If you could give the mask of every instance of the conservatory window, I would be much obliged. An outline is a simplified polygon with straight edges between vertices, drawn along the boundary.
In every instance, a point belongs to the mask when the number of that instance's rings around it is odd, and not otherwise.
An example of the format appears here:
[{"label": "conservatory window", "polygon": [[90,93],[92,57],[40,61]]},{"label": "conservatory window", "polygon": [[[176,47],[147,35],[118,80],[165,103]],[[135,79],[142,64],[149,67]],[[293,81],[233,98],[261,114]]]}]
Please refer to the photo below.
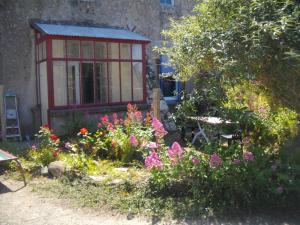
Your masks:
[{"label": "conservatory window", "polygon": [[[54,107],[62,107],[78,105],[117,104],[117,103],[140,102],[144,100],[143,58],[142,51],[142,44],[130,43],[106,42],[96,41],[52,39],[52,62]],[[43,45],[42,42],[39,47],[43,59]]]}]

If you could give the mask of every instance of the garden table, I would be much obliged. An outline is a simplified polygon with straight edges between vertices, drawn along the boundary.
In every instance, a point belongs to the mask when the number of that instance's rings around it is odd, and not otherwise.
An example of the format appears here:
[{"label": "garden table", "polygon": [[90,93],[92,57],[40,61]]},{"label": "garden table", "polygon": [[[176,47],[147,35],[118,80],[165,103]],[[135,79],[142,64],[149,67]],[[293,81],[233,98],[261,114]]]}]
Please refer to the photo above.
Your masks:
[{"label": "garden table", "polygon": [[20,162],[19,161],[17,156],[12,155],[12,154],[0,149],[0,163],[14,160],[16,161],[22,175],[25,186],[26,186],[26,181],[24,171]]},{"label": "garden table", "polygon": [[225,120],[219,117],[209,117],[196,116],[192,117],[188,117],[190,120],[195,121],[196,121],[198,126],[198,131],[195,135],[192,141],[192,143],[193,145],[198,137],[203,136],[207,143],[209,143],[209,139],[206,134],[204,130],[204,128],[202,128],[201,123],[212,125],[230,124],[235,124],[239,122],[233,122],[229,120]]}]

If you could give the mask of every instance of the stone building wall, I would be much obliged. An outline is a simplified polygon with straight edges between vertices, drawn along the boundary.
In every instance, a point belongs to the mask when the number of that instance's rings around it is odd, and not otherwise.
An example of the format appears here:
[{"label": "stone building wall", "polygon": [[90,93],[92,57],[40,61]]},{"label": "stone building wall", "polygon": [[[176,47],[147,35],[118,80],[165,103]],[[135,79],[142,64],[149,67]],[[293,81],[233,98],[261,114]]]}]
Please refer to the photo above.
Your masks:
[{"label": "stone building wall", "polygon": [[16,93],[19,99],[19,110],[23,134],[31,134],[34,120],[31,109],[37,105],[36,92],[36,81],[34,55],[34,37],[30,22],[34,20],[41,20],[49,22],[62,22],[88,24],[93,24],[110,27],[124,28],[135,32],[150,38],[152,42],[147,48],[147,56],[153,64],[155,56],[151,50],[154,45],[159,44],[161,39],[161,30],[168,27],[168,17],[178,18],[185,14],[189,13],[193,5],[193,0],[174,0],[174,6],[169,6],[161,5],[159,0],[25,0],[0,0],[0,81],[5,87],[5,91],[10,91]]}]

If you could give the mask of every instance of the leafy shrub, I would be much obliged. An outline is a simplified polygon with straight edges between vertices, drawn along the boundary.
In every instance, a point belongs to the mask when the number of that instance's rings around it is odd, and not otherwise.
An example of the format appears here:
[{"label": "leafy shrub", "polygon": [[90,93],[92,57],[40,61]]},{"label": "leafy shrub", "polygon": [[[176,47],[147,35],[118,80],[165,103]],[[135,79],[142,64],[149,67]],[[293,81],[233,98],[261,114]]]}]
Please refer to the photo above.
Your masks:
[{"label": "leafy shrub", "polygon": [[61,150],[59,146],[60,144],[60,139],[49,129],[48,125],[45,125],[40,128],[39,133],[35,136],[37,136],[37,143],[36,145],[32,145],[28,151],[27,155],[23,158],[22,159],[23,164],[26,170],[33,171],[44,166],[48,166],[48,164],[54,161],[58,160]]},{"label": "leafy shrub", "polygon": [[264,203],[277,205],[283,202],[288,197],[292,195],[299,197],[299,190],[296,191],[298,184],[295,168],[281,160],[278,156],[266,154],[262,149],[249,145],[242,151],[238,146],[232,145],[230,150],[223,148],[215,149],[213,154],[209,146],[201,152],[191,149],[185,150],[176,142],[168,149],[161,149],[157,152],[154,152],[146,158],[145,165],[151,172],[150,185],[151,191],[151,195],[183,197],[181,196],[188,196],[196,202],[205,201],[206,205],[214,208],[221,207],[223,208],[228,207],[232,208],[239,207],[248,208]]},{"label": "leafy shrub", "polygon": [[233,86],[226,85],[226,91],[227,101],[223,103],[223,108],[220,109],[220,114],[227,118],[229,118],[240,122],[240,126],[243,128],[245,135],[250,135],[253,141],[266,147],[270,147],[271,151],[278,150],[281,145],[288,139],[295,136],[298,131],[297,119],[298,115],[293,111],[278,104],[272,103],[271,98],[268,93],[268,90],[264,88],[258,82],[241,80]]},{"label": "leafy shrub", "polygon": [[72,148],[76,150],[81,149],[85,154],[93,156],[100,156],[98,157],[120,160],[125,163],[131,162],[134,160],[138,160],[142,161],[144,156],[147,154],[152,147],[161,142],[163,137],[166,133],[161,123],[154,118],[151,117],[149,112],[144,119],[142,114],[135,105],[128,104],[128,110],[125,118],[121,118],[115,113],[110,117],[107,115],[99,118],[98,129],[92,133],[85,128],[81,128],[78,134],[79,138]]}]

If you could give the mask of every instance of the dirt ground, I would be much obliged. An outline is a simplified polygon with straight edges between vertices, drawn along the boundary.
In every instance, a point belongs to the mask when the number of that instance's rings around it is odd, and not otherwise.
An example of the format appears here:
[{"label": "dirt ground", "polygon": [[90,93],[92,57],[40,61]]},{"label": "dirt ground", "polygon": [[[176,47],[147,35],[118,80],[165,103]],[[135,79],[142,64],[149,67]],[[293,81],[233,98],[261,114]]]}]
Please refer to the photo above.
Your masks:
[{"label": "dirt ground", "polygon": [[23,188],[23,183],[1,176],[0,177],[0,225],[92,225],[96,224],[111,225],[127,225],[166,224],[179,224],[194,225],[198,224],[217,225],[226,224],[231,225],[256,224],[269,225],[278,224],[287,225],[300,224],[300,219],[299,221],[295,215],[278,216],[281,218],[266,216],[257,216],[249,218],[239,218],[232,220],[222,219],[212,219],[193,221],[163,221],[155,217],[151,218],[147,218],[135,216],[114,214],[111,212],[104,209],[102,211],[98,211],[90,209],[79,209],[72,206],[69,201],[42,197],[36,193],[32,192],[32,188],[30,184]]}]

